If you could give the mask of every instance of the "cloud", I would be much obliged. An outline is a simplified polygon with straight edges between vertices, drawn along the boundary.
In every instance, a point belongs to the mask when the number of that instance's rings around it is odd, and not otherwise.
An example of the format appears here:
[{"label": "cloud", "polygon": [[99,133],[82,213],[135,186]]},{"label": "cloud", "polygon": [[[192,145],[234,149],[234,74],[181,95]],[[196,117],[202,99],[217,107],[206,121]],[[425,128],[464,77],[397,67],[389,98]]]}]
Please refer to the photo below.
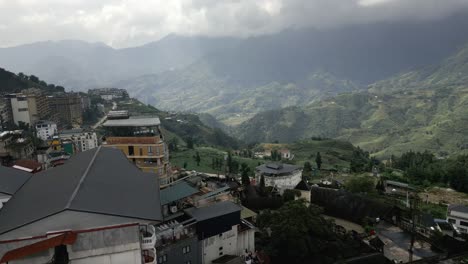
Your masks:
[{"label": "cloud", "polygon": [[9,46],[36,41],[68,39],[80,39],[88,41],[100,41],[115,47],[124,47],[137,45],[158,39],[170,33],[189,35],[230,36],[247,36],[270,33],[293,27],[308,27],[325,28],[357,23],[368,23],[406,19],[424,20],[446,16],[462,8],[468,8],[468,0],[262,0],[103,0],[99,1],[81,0],[0,0],[0,46]]}]

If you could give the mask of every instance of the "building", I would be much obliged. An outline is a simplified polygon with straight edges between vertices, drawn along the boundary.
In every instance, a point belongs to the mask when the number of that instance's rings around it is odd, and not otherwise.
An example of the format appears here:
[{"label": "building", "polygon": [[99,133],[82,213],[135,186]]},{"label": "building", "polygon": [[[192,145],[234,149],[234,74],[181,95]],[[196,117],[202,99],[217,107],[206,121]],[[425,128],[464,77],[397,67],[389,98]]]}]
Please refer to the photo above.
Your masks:
[{"label": "building", "polygon": [[304,180],[301,180],[295,187],[294,189],[300,191],[301,195],[299,198],[301,198],[305,200],[310,203],[311,199],[311,188],[309,184]]},{"label": "building", "polygon": [[0,132],[7,130],[8,125],[13,122],[12,116],[11,103],[9,98],[0,97]]},{"label": "building", "polygon": [[295,165],[274,163],[268,163],[256,167],[256,183],[260,182],[262,175],[265,180],[265,186],[270,186],[278,188],[281,192],[287,189],[294,189],[302,179],[302,171],[301,167]]},{"label": "building", "polygon": [[385,180],[384,182],[385,192],[389,194],[400,195],[407,195],[407,193],[416,191],[415,187],[412,186],[406,183],[398,182],[397,181]]},{"label": "building", "polygon": [[42,164],[35,160],[30,160],[23,159],[19,160],[16,160],[13,165],[12,168],[24,171],[30,173],[37,173],[41,171],[42,169]]},{"label": "building", "polygon": [[458,231],[463,234],[468,234],[468,206],[464,205],[449,205],[447,215],[447,221],[455,226]]},{"label": "building", "polygon": [[78,94],[72,93],[65,93],[60,95],[48,96],[50,110],[54,113],[57,113],[57,117],[60,122],[60,126],[66,126],[79,127],[83,124],[82,115],[82,105],[81,98]]},{"label": "building", "polygon": [[159,197],[159,187],[150,174],[142,172],[132,165],[120,151],[109,148],[98,148],[85,152],[79,153],[63,165],[40,173],[28,179],[14,194],[14,198],[7,202],[0,212],[0,263],[26,263],[30,264],[43,263],[59,263],[82,264],[88,263],[129,264],[156,263],[156,242],[154,224],[158,224],[162,219]]},{"label": "building", "polygon": [[87,93],[91,96],[98,96],[102,98],[103,100],[110,101],[116,99],[130,98],[129,97],[128,92],[124,89],[112,88],[99,88],[95,89],[89,89]]},{"label": "building", "polygon": [[75,146],[76,150],[80,152],[86,151],[98,147],[98,141],[97,136],[95,132],[90,132],[80,128],[81,129],[77,129],[65,130],[60,131],[59,138],[62,140],[71,140]]},{"label": "building", "polygon": [[21,123],[26,124],[32,126],[41,119],[45,119],[50,117],[50,111],[48,101],[46,96],[44,96],[40,90],[32,88],[23,91],[23,93],[7,95],[10,100],[11,112],[13,121],[17,126]]},{"label": "building", "polygon": [[82,94],[80,97],[81,101],[81,108],[83,112],[90,109],[91,107],[91,99],[87,96]]},{"label": "building", "polygon": [[165,142],[160,130],[160,120],[156,117],[131,117],[124,111],[110,111],[107,120],[103,125],[106,129],[106,135],[103,145],[107,147],[117,148],[123,151],[128,158],[132,162],[143,171],[155,173],[160,179],[161,187],[173,181],[170,169],[169,158],[169,153]]},{"label": "building", "polygon": [[16,130],[14,131],[5,131],[0,133],[0,161],[3,165],[7,163],[14,159],[29,159],[33,158],[33,156],[35,149],[31,141],[23,136],[23,130]]},{"label": "building", "polygon": [[0,165],[0,211],[4,205],[18,190],[31,176],[29,173]]},{"label": "building", "polygon": [[57,134],[57,124],[51,121],[47,121],[41,120],[37,122],[35,126],[36,130],[36,136],[41,139],[45,141],[52,138],[53,136]]}]

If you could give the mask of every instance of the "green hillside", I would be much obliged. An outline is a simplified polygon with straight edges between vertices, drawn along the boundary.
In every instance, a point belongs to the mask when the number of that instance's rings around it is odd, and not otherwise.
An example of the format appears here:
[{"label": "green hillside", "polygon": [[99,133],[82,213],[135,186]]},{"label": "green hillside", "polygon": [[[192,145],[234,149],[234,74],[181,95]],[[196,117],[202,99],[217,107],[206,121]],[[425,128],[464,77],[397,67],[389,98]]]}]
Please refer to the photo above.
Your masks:
[{"label": "green hillside", "polygon": [[284,82],[272,81],[261,84],[240,85],[217,76],[212,68],[207,64],[200,62],[186,69],[173,71],[158,75],[148,75],[126,82],[122,82],[117,85],[127,89],[131,95],[148,104],[155,105],[162,109],[168,109],[176,111],[191,111],[210,114],[227,125],[236,125],[250,118],[257,113],[268,110],[300,105],[306,105],[314,101],[343,92],[358,90],[358,86],[350,81],[339,79],[329,73],[322,71],[316,71],[304,76],[301,81],[293,82]]},{"label": "green hillside", "polygon": [[118,102],[118,110],[128,110],[131,115],[148,115],[152,114],[157,115],[160,119],[164,135],[168,141],[177,138],[178,142],[185,145],[188,138],[192,139],[195,144],[208,145],[221,147],[234,148],[238,145],[237,140],[228,135],[220,129],[210,127],[204,124],[197,115],[182,113],[172,113],[159,110],[152,106],[144,104],[135,99],[131,99]]},{"label": "green hillside", "polygon": [[468,146],[468,46],[437,66],[407,73],[377,83],[369,87],[369,92],[364,92],[340,95],[300,108],[290,108],[261,113],[236,128],[236,133],[242,140],[258,142],[270,142],[276,140],[287,142],[314,136],[322,136],[348,140],[378,156],[385,157],[391,154],[397,155],[409,150],[428,150],[442,155],[463,152]]},{"label": "green hillside", "polygon": [[31,88],[38,88],[48,92],[55,92],[64,91],[64,88],[60,86],[56,86],[52,84],[48,84],[45,82],[34,76],[28,76],[21,74],[17,75],[2,68],[0,68],[0,94],[13,93],[17,93],[24,89]]}]

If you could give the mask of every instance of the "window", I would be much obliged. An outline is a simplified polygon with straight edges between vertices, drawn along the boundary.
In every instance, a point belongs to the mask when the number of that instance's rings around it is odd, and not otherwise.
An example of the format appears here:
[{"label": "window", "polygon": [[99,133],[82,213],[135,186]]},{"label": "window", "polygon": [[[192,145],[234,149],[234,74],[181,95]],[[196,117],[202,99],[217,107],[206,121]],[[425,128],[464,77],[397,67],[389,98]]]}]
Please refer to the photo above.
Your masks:
[{"label": "window", "polygon": [[190,252],[191,250],[190,246],[186,246],[184,247],[183,248],[183,254],[186,254]]},{"label": "window", "polygon": [[163,255],[158,257],[158,263],[163,263],[167,262],[167,254],[165,254]]},{"label": "window", "polygon": [[18,108],[18,112],[21,112],[28,111],[28,108]]},{"label": "window", "polygon": [[191,264],[191,261],[186,261],[185,264]]},{"label": "window", "polygon": [[464,221],[460,221],[460,225],[463,226],[468,226],[468,222]]},{"label": "window", "polygon": [[17,97],[17,101],[27,101],[27,98],[25,97]]},{"label": "window", "polygon": [[139,155],[142,156],[143,156],[143,149],[141,148],[139,148]]},{"label": "window", "polygon": [[456,220],[451,218],[448,218],[448,222],[454,224],[456,224]]},{"label": "window", "polygon": [[463,233],[467,233],[467,229],[463,228],[459,228],[460,232]]}]

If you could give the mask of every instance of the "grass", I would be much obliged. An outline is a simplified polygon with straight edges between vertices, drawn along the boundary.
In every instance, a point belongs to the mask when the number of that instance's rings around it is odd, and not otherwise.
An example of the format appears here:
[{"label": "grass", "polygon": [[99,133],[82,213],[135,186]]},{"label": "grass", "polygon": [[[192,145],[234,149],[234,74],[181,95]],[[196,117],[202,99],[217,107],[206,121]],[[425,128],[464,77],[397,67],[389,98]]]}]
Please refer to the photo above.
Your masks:
[{"label": "grass", "polygon": [[[227,155],[227,151],[222,150],[210,147],[197,147],[194,149],[182,149],[178,151],[174,151],[170,153],[170,161],[172,165],[183,168],[185,162],[187,163],[186,170],[195,170],[200,172],[211,173],[219,173],[224,174],[224,171],[219,171],[212,168],[212,162],[213,158],[220,158],[224,159],[225,155]],[[247,163],[253,173],[256,166],[265,162],[264,160],[260,159],[255,159],[233,156],[233,159],[237,161],[239,164],[243,163]],[[197,151],[199,152],[201,159],[200,164],[198,167],[194,157]]]}]

